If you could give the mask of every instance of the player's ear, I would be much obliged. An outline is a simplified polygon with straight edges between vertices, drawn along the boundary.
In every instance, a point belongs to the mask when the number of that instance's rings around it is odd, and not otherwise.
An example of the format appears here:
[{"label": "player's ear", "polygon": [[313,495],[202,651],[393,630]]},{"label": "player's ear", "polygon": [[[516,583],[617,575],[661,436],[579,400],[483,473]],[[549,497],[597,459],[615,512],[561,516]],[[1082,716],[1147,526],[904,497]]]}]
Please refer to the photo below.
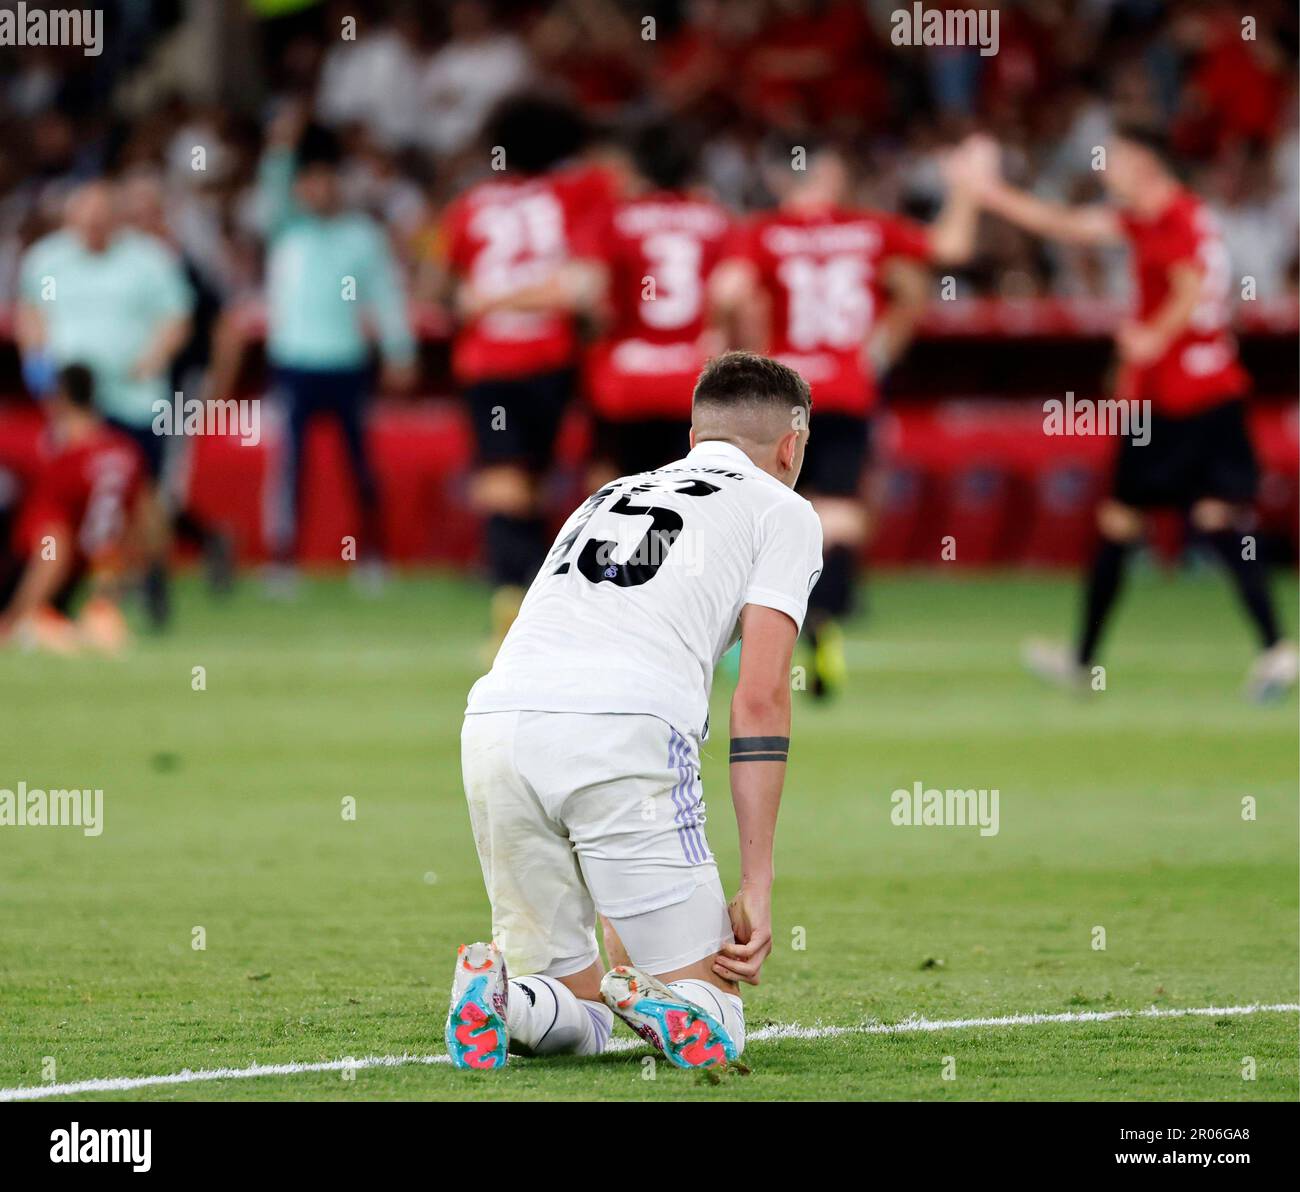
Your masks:
[{"label": "player's ear", "polygon": [[778,462],[783,471],[789,472],[793,470],[797,454],[799,438],[799,432],[792,429],[784,434],[778,443],[777,450]]},{"label": "player's ear", "polygon": [[694,425],[692,424],[689,431],[689,446],[692,450],[696,445],[696,433]]}]

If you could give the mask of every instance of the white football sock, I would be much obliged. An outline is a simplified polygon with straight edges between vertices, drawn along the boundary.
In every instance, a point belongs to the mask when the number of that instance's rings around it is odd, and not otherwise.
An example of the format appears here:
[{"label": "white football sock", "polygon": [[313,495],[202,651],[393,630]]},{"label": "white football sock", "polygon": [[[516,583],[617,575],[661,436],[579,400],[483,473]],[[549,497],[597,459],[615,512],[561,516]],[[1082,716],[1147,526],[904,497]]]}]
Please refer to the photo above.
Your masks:
[{"label": "white football sock", "polygon": [[560,981],[539,974],[510,980],[507,1020],[511,1051],[534,1055],[566,1054],[595,1055],[604,1051],[612,1029],[613,1013],[603,1004],[580,999]]},{"label": "white football sock", "polygon": [[727,1031],[735,1046],[737,1058],[743,1051],[745,1046],[745,1019],[742,999],[737,995],[727,993],[711,983],[700,979],[681,979],[669,983],[668,987],[710,1014]]}]

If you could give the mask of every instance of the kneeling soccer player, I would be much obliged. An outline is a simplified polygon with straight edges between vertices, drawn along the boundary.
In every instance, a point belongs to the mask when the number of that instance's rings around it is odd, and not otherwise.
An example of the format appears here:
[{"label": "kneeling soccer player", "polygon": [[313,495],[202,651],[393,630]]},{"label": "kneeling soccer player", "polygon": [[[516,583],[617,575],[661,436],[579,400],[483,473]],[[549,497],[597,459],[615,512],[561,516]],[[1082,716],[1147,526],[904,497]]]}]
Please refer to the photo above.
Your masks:
[{"label": "kneeling soccer player", "polygon": [[[566,521],[491,668],[470,693],[462,740],[463,776],[473,829],[492,909],[493,942],[462,946],[457,959],[445,1041],[457,1067],[497,1068],[511,1051],[524,1054],[598,1054],[607,1043],[615,1013],[680,1067],[723,1065],[743,1051],[745,1030],[738,981],[755,984],[771,945],[772,844],[790,740],[790,659],[821,562],[821,525],[808,502],[794,493],[808,437],[809,388],[793,370],[761,356],[736,351],[707,364],[694,388],[690,454],[660,469],[615,480],[595,493]],[[740,637],[740,675],[731,708],[731,787],[740,836],[741,889],[728,906],[705,835],[698,746],[707,735],[709,694],[715,663]],[[616,932],[630,961],[602,975],[595,931],[598,912]]]}]

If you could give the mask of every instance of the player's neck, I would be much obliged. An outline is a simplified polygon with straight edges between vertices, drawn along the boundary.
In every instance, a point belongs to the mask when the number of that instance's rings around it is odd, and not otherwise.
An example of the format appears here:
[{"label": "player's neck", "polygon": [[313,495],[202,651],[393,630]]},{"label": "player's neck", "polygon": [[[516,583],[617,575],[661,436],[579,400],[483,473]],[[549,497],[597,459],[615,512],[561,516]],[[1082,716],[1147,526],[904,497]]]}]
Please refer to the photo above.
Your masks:
[{"label": "player's neck", "polygon": [[780,469],[774,453],[761,451],[748,445],[742,441],[726,438],[718,437],[709,439],[697,439],[695,446],[701,446],[707,444],[725,444],[740,452],[756,468],[784,484],[788,481]]},{"label": "player's neck", "polygon": [[835,209],[836,204],[825,196],[815,192],[802,193],[797,191],[787,198],[783,205],[784,209],[790,212],[801,215],[815,215],[829,212]]},{"label": "player's neck", "polygon": [[1134,205],[1135,214],[1141,219],[1148,220],[1158,217],[1175,201],[1181,189],[1176,179],[1168,177],[1159,179],[1143,190],[1139,199]]},{"label": "player's neck", "polygon": [[78,232],[78,237],[87,252],[98,255],[104,253],[111,245],[115,235],[111,232],[87,234],[83,232]]}]

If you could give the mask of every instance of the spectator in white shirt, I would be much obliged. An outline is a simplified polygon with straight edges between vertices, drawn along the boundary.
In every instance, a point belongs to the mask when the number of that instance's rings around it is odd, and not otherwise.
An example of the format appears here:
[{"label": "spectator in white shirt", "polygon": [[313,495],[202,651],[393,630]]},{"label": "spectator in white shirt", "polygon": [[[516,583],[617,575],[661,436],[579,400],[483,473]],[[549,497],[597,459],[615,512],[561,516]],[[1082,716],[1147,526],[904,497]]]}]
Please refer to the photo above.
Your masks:
[{"label": "spectator in white shirt", "polygon": [[521,39],[495,26],[491,6],[484,0],[456,0],[449,13],[451,37],[432,57],[424,74],[422,94],[424,107],[424,143],[439,156],[451,156],[468,147],[479,132],[486,117],[499,100],[526,85],[534,72],[528,51]]}]

